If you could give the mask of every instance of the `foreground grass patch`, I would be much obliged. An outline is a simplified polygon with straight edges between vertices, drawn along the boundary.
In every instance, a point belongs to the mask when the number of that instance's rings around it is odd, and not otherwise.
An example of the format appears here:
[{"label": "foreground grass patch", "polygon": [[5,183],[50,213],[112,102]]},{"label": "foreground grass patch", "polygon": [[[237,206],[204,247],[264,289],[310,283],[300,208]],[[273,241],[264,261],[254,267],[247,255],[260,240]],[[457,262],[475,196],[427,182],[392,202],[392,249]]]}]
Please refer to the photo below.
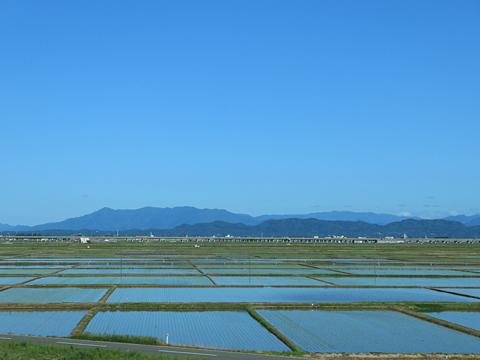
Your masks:
[{"label": "foreground grass patch", "polygon": [[117,342],[124,343],[131,343],[149,345],[163,345],[165,344],[163,340],[158,339],[154,337],[147,337],[127,335],[108,335],[106,334],[98,335],[86,332],[88,333],[82,333],[71,336],[71,338],[76,339],[99,341]]},{"label": "foreground grass patch", "polygon": [[181,359],[184,360],[194,360],[199,358],[187,357],[175,357],[163,355],[152,355],[135,352],[126,352],[119,350],[111,350],[99,348],[83,348],[49,345],[45,344],[9,341],[0,341],[0,360],[19,360],[49,360],[53,359],[60,360],[72,360],[76,359],[89,360],[152,360],[156,359],[169,360]]}]

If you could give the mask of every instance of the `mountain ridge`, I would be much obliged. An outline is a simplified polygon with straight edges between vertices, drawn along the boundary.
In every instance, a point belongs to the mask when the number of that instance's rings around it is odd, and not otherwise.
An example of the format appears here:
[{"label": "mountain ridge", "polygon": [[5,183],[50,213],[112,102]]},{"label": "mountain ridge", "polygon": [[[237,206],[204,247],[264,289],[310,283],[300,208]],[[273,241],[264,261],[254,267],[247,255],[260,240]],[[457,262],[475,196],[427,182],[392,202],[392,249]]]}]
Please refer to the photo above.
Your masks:
[{"label": "mountain ridge", "polygon": [[[94,229],[101,231],[122,231],[132,229],[144,230],[149,229],[172,229],[181,225],[190,225],[210,223],[216,221],[223,221],[229,223],[242,223],[249,226],[255,226],[269,220],[281,220],[293,218],[298,219],[313,219],[329,221],[358,221],[370,224],[381,225],[387,225],[391,223],[409,219],[422,220],[418,218],[368,212],[335,211],[329,212],[320,212],[305,214],[279,215],[263,215],[254,217],[246,214],[237,214],[221,209],[200,209],[188,206],[168,208],[146,207],[138,209],[120,209],[116,210],[106,207],[100,209],[92,213],[77,217],[67,219],[62,221],[30,226],[0,224],[0,231],[41,231],[53,229],[60,230]],[[480,215],[467,216],[459,215],[442,219],[456,221],[468,226],[475,226],[480,225]]]},{"label": "mountain ridge", "polygon": [[[172,229],[132,229],[118,232],[120,236],[153,235],[158,237],[171,236],[193,237],[198,236],[226,236],[283,237],[324,237],[343,236],[351,238],[363,237],[372,238],[392,237],[399,238],[405,234],[411,238],[480,238],[480,226],[469,227],[459,222],[439,219],[435,220],[423,220],[409,219],[384,225],[370,224],[358,221],[339,221],[290,218],[281,220],[271,219],[258,224],[250,226],[242,223],[230,223],[222,221],[217,221],[192,225],[186,224],[180,225]],[[87,229],[77,230],[49,230],[41,231],[42,234],[66,236],[80,233],[87,236],[101,235],[114,235],[110,232]]]}]

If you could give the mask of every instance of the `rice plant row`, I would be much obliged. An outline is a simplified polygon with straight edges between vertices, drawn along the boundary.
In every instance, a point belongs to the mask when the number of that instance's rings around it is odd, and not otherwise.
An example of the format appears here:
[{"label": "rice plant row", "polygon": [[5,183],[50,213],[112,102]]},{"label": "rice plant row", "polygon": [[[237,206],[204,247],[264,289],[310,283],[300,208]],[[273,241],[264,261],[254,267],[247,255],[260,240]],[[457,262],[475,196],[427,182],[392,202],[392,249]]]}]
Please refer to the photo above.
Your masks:
[{"label": "rice plant row", "polygon": [[80,311],[45,311],[23,312],[0,312],[0,333],[9,333],[26,335],[45,336],[57,336],[62,337],[69,336],[79,322],[87,314],[85,309]]},{"label": "rice plant row", "polygon": [[445,277],[440,278],[432,277],[316,277],[316,279],[329,282],[341,286],[413,286],[446,287],[450,286],[457,287],[474,287],[480,285],[480,279],[469,277],[455,277],[451,278]]},{"label": "rice plant row", "polygon": [[21,283],[33,279],[30,277],[0,277],[0,285],[13,285]]},{"label": "rice plant row", "polygon": [[462,302],[474,302],[479,300],[426,289],[404,288],[337,288],[331,287],[309,288],[273,288],[269,287],[255,288],[228,288],[211,287],[207,288],[117,288],[106,301],[110,303],[133,302],[198,303],[214,303],[218,302],[233,303],[309,303],[320,302],[324,303],[331,302],[372,302],[407,301],[424,301],[435,302],[439,301]]},{"label": "rice plant row", "polygon": [[89,323],[85,331],[95,334],[105,334],[128,335],[154,337],[165,340],[169,333],[169,343],[219,349],[242,350],[289,351],[289,348],[252,318],[247,312],[241,311],[178,312],[170,312],[160,311],[156,312],[134,311],[126,312],[100,312]]},{"label": "rice plant row", "polygon": [[45,277],[33,281],[28,285],[90,285],[88,284],[97,285],[117,284],[134,285],[183,285],[188,286],[192,285],[209,286],[215,285],[207,278],[209,277],[199,275],[199,276],[129,276],[122,277],[118,276],[92,277],[87,276],[75,277]]},{"label": "rice plant row", "polygon": [[300,347],[308,352],[355,353],[377,352],[390,353],[480,353],[480,339],[470,335],[465,334],[421,320],[397,312],[387,311],[331,311],[309,310],[259,310],[258,313]]},{"label": "rice plant row", "polygon": [[178,275],[183,274],[193,274],[199,275],[200,273],[197,269],[154,269],[144,268],[140,269],[124,268],[117,268],[115,269],[71,269],[63,271],[59,274],[71,274],[75,275],[90,274],[144,274],[174,274]]},{"label": "rice plant row", "polygon": [[103,288],[73,288],[11,288],[0,292],[0,302],[20,302],[18,303],[27,302],[53,303],[70,302],[84,302],[89,303],[94,302],[98,302],[107,291],[109,289]]},{"label": "rice plant row", "polygon": [[465,327],[480,331],[480,312],[468,312],[448,311],[443,312],[424,312],[423,314],[439,319],[464,326]]}]

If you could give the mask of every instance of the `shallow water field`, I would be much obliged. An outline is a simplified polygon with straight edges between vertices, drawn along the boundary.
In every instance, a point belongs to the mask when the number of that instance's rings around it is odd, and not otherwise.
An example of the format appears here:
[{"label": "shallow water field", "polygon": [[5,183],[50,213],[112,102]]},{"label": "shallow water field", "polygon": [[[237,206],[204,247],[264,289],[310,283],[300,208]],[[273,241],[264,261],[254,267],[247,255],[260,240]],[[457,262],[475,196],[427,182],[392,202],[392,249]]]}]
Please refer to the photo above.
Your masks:
[{"label": "shallow water field", "polygon": [[[478,289],[461,289],[449,288],[445,288],[441,290],[445,290],[468,295],[475,296],[480,298],[480,288]],[[477,284],[477,286],[480,286],[480,284]]]},{"label": "shallow water field", "polygon": [[122,277],[118,276],[90,276],[92,277],[84,276],[80,277],[47,277],[35,280],[30,283],[32,285],[69,285],[92,284],[96,285],[111,284],[146,285],[193,285],[214,286],[213,282],[205,276],[126,276]]},{"label": "shallow water field", "polygon": [[406,269],[402,268],[396,269],[363,269],[341,270],[354,275],[404,275],[415,276],[477,276],[473,273],[470,273],[462,271],[449,270],[427,269]]},{"label": "shallow water field", "polygon": [[443,312],[427,312],[421,313],[435,318],[437,318],[446,321],[464,326],[473,329],[480,331],[480,312],[466,312],[448,311]]},{"label": "shallow water field", "polygon": [[442,287],[454,286],[455,287],[469,287],[480,286],[480,279],[468,277],[464,278],[433,278],[411,277],[364,277],[315,277],[317,279],[335,284],[341,286],[419,286]]},{"label": "shallow water field", "polygon": [[305,310],[258,310],[257,312],[276,328],[304,350],[309,352],[354,353],[367,353],[371,352],[394,353],[480,353],[480,339],[473,336],[468,335],[424,321],[399,313],[391,311],[335,311]]},{"label": "shallow water field", "polygon": [[19,269],[44,268],[57,269],[66,268],[70,266],[68,265],[20,265],[12,264],[10,265],[2,265],[1,264],[0,269],[12,269],[14,270]]},{"label": "shallow water field", "polygon": [[208,268],[202,268],[202,271],[206,274],[233,274],[246,275],[250,274],[259,275],[263,274],[268,275],[287,275],[292,274],[296,275],[309,274],[339,274],[335,272],[328,270],[312,268],[305,267],[299,268],[247,268],[216,268],[212,269]]},{"label": "shallow water field", "polygon": [[156,269],[142,268],[134,269],[130,268],[102,269],[95,269],[71,269],[63,271],[59,274],[71,275],[92,274],[114,274],[119,275],[120,273],[127,274],[178,274],[195,274],[199,275],[201,273],[195,269]]},{"label": "shallow water field", "polygon": [[165,258],[159,259],[132,258],[131,257],[125,258],[120,257],[112,258],[106,258],[102,257],[94,258],[70,258],[58,257],[45,258],[32,256],[28,258],[16,258],[4,259],[3,262],[39,262],[62,263],[110,263],[115,262],[122,263],[135,263],[156,262],[160,263],[183,262],[187,261],[184,259],[169,259]]},{"label": "shallow water field", "polygon": [[169,333],[169,343],[218,349],[241,350],[289,351],[289,348],[251,317],[247,312],[241,311],[176,312],[154,311],[134,311],[122,312],[98,312],[84,331],[96,334],[110,334],[154,337],[165,340],[166,334]]},{"label": "shallow water field", "polygon": [[245,268],[258,269],[266,269],[264,268],[271,269],[309,269],[309,267],[299,265],[291,264],[261,264],[251,263],[253,264],[245,263],[241,263],[243,264],[237,263],[239,264],[211,264],[205,265],[201,264],[197,265],[200,269],[241,269]]},{"label": "shallow water field", "polygon": [[13,285],[27,281],[33,279],[30,277],[0,277],[0,285]]},{"label": "shallow water field", "polygon": [[80,265],[75,269],[87,269],[96,268],[119,269],[155,269],[186,268],[193,268],[193,265],[188,263],[168,263],[151,264],[147,265],[132,263],[124,263],[122,267],[120,263],[115,263],[113,264],[88,264]]},{"label": "shallow water field", "polygon": [[247,286],[251,285],[254,286],[300,286],[331,286],[328,284],[305,277],[300,277],[265,276],[254,276],[250,277],[246,276],[212,276],[212,279],[219,285]]},{"label": "shallow water field", "polygon": [[0,292],[0,302],[39,302],[44,303],[75,302],[96,302],[109,290],[105,288],[11,288],[4,291]]},{"label": "shallow water field", "polygon": [[50,274],[59,270],[60,269],[40,268],[30,268],[26,269],[20,268],[16,268],[14,269],[0,269],[0,274],[42,274],[40,275],[46,274]]},{"label": "shallow water field", "polygon": [[248,302],[297,303],[302,302],[306,303],[323,302],[365,302],[376,301],[380,302],[399,301],[426,301],[435,302],[439,301],[458,302],[475,302],[479,300],[426,289],[400,288],[366,289],[359,288],[349,289],[328,287],[318,288],[275,288],[271,287],[253,288],[228,288],[211,287],[207,288],[116,288],[107,300],[108,303],[125,302],[161,302],[172,303],[215,302]]},{"label": "shallow water field", "polygon": [[[313,259],[310,261],[318,261],[333,262],[333,263],[337,262],[350,263],[354,263],[373,262],[373,261],[372,259],[364,259],[366,258],[360,259],[333,259],[329,258],[331,259]],[[387,262],[385,263],[392,262],[397,262],[397,260],[379,259],[375,259],[376,262]]]},{"label": "shallow water field", "polygon": [[25,335],[44,336],[55,336],[62,337],[69,336],[74,329],[83,317],[88,313],[85,309],[80,311],[45,311],[23,312],[0,312],[0,333],[8,334],[8,333]]}]

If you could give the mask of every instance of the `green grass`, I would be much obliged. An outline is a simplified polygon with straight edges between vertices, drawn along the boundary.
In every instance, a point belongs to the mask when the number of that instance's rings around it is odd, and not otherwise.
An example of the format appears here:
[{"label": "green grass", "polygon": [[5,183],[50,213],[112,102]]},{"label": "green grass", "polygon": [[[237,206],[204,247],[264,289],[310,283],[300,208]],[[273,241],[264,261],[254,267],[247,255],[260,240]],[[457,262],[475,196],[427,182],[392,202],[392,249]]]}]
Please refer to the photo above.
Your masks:
[{"label": "green grass", "polygon": [[163,340],[158,339],[154,337],[147,337],[127,335],[114,335],[116,334],[110,335],[106,334],[98,335],[86,332],[88,333],[82,333],[71,336],[71,338],[76,339],[99,341],[115,342],[124,343],[130,343],[148,345],[163,345],[165,344]]},{"label": "green grass", "polygon": [[18,342],[10,341],[0,341],[0,360],[49,360],[53,359],[60,360],[147,360],[173,360],[177,359],[188,360],[198,360],[198,358],[188,357],[175,357],[163,355],[152,355],[135,352],[126,352],[119,350],[111,350],[100,348],[79,348],[71,346],[60,346],[37,343]]}]

